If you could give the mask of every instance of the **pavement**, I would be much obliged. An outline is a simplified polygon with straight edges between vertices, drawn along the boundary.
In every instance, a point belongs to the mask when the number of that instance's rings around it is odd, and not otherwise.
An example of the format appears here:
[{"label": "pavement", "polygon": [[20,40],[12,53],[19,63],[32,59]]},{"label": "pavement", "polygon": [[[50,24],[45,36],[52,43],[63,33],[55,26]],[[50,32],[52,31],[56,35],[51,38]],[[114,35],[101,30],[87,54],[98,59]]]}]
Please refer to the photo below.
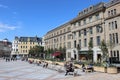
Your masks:
[{"label": "pavement", "polygon": [[80,75],[78,76],[68,75],[66,77],[64,72],[61,73],[55,70],[53,70],[41,67],[42,66],[38,66],[35,64],[29,64],[28,62],[19,60],[18,61],[14,61],[6,62],[5,60],[1,59],[0,60],[0,80],[120,80],[120,73],[116,74],[112,74],[104,73],[97,72],[87,73],[80,71],[79,72]]}]

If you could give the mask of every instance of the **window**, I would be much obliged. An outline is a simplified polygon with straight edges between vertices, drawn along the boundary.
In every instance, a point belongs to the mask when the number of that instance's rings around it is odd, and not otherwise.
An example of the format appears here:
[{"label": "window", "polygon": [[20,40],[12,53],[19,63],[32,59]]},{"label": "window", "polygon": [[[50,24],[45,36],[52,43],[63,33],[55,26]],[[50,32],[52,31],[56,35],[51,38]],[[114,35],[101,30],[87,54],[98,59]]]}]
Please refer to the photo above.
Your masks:
[{"label": "window", "polygon": [[76,37],[76,32],[74,32],[73,34],[74,36],[74,40]]},{"label": "window", "polygon": [[84,30],[84,36],[88,35],[87,34],[87,32],[85,28]]},{"label": "window", "polygon": [[71,34],[68,34],[67,38],[69,39],[67,40],[71,39]]},{"label": "window", "polygon": [[62,37],[60,37],[60,41],[62,41]]},{"label": "window", "polygon": [[79,31],[79,37],[81,37],[81,31]]},{"label": "window", "polygon": [[116,51],[114,51],[114,57],[116,57]]},{"label": "window", "polygon": [[112,58],[114,56],[111,54],[113,54],[111,50],[110,53]]},{"label": "window", "polygon": [[117,30],[117,21],[115,21],[115,27]]},{"label": "window", "polygon": [[71,42],[69,42],[68,41],[67,46],[68,49],[71,48]]},{"label": "window", "polygon": [[116,33],[116,43],[118,44],[119,43],[118,38],[118,33]]},{"label": "window", "polygon": [[114,15],[116,15],[116,9],[114,9]]},{"label": "window", "polygon": [[64,34],[64,41],[66,37]]},{"label": "window", "polygon": [[89,17],[89,22],[92,22],[92,17],[93,16]]},{"label": "window", "polygon": [[93,28],[91,26],[89,29],[90,34],[93,34]]},{"label": "window", "polygon": [[97,21],[100,17],[99,14],[96,14],[96,19]]},{"label": "window", "polygon": [[112,29],[114,29],[114,22],[112,22]]},{"label": "window", "polygon": [[117,21],[112,21],[114,22],[109,22],[109,30],[112,30],[117,29],[118,25],[117,27]]},{"label": "window", "polygon": [[80,22],[79,20],[78,25],[81,26],[81,21]]},{"label": "window", "polygon": [[108,11],[108,16],[110,16],[110,11]]},{"label": "window", "polygon": [[113,33],[112,35],[113,39],[113,43],[115,43],[115,34]]},{"label": "window", "polygon": [[117,50],[117,55],[119,61],[119,50]]},{"label": "window", "polygon": [[57,36],[59,33],[60,32],[57,32]]},{"label": "window", "polygon": [[24,49],[23,52],[24,54]]},{"label": "window", "polygon": [[74,42],[74,48],[76,48],[76,39]]},{"label": "window", "polygon": [[63,43],[64,47],[66,47],[66,43],[65,42]]},{"label": "window", "polygon": [[84,19],[83,22],[84,26],[86,23],[86,19]]},{"label": "window", "polygon": [[112,35],[110,33],[109,36],[110,42],[112,42]]},{"label": "window", "polygon": [[70,29],[72,28],[68,27],[68,31],[72,30]]},{"label": "window", "polygon": [[90,40],[92,43],[93,46],[93,37],[91,37]]},{"label": "window", "polygon": [[72,53],[68,52],[68,58],[71,58],[71,54]]},{"label": "window", "polygon": [[62,34],[62,30],[60,30],[60,34]]},{"label": "window", "polygon": [[100,44],[100,36],[97,36],[97,46],[101,45]]},{"label": "window", "polygon": [[113,10],[111,10],[111,16],[115,15],[113,14]]},{"label": "window", "polygon": [[64,29],[64,32],[66,32],[66,29]]},{"label": "window", "polygon": [[109,21],[109,30],[111,30],[111,23]]},{"label": "window", "polygon": [[102,26],[98,25],[96,27],[96,32],[98,33],[102,33]]},{"label": "window", "polygon": [[84,39],[84,47],[87,47],[87,39]]},{"label": "window", "polygon": [[79,40],[79,46],[81,49],[81,40]]}]

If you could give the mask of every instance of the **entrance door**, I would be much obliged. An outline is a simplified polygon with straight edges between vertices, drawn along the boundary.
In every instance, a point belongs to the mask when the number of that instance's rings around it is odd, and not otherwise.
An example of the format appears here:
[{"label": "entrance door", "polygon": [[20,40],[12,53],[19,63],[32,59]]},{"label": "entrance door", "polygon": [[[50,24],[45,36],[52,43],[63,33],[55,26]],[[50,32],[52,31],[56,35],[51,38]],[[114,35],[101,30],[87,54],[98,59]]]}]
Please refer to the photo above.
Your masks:
[{"label": "entrance door", "polygon": [[74,58],[76,61],[77,56],[78,55],[74,54]]},{"label": "entrance door", "polygon": [[97,54],[97,61],[100,62],[101,62],[101,54]]}]

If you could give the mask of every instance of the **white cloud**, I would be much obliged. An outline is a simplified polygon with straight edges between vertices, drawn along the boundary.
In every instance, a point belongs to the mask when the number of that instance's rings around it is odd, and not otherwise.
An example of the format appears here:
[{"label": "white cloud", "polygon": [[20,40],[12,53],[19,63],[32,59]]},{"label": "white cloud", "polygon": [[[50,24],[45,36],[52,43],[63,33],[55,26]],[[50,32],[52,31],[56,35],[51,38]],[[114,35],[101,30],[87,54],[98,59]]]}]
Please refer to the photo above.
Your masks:
[{"label": "white cloud", "polygon": [[9,7],[1,4],[0,3],[0,8],[7,8]]},{"label": "white cloud", "polygon": [[11,30],[15,30],[17,27],[17,26],[5,24],[4,23],[0,23],[0,32],[3,32]]}]

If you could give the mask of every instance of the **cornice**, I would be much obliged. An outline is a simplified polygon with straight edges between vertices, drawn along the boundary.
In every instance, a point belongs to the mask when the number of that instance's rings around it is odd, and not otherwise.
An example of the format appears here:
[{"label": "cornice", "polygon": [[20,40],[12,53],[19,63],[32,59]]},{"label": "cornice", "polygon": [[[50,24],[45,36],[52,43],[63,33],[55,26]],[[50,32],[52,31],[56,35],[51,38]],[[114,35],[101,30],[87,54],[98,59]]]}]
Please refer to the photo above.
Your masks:
[{"label": "cornice", "polygon": [[57,37],[68,33],[72,31],[68,31],[66,32],[55,36],[45,39],[46,40],[51,39]]},{"label": "cornice", "polygon": [[119,17],[120,16],[120,12],[119,14],[107,17],[107,18],[104,19],[107,20],[117,17]]}]

